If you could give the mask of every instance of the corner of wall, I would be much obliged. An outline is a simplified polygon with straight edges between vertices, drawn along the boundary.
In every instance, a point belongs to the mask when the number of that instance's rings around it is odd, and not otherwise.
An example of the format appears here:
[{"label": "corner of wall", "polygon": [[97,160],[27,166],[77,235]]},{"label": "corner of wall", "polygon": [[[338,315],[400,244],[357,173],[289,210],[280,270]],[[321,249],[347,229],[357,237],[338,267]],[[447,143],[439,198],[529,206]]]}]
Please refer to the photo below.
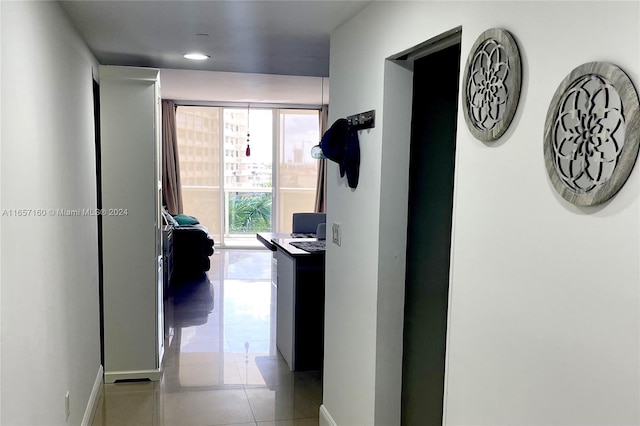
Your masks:
[{"label": "corner of wall", "polygon": [[319,426],[337,426],[337,424],[333,419],[331,415],[328,410],[324,404],[323,403],[320,407],[319,418]]},{"label": "corner of wall", "polygon": [[97,406],[98,398],[100,394],[102,388],[103,380],[103,368],[100,364],[98,371],[89,399],[87,403],[81,425],[84,426],[89,426],[94,416]]}]

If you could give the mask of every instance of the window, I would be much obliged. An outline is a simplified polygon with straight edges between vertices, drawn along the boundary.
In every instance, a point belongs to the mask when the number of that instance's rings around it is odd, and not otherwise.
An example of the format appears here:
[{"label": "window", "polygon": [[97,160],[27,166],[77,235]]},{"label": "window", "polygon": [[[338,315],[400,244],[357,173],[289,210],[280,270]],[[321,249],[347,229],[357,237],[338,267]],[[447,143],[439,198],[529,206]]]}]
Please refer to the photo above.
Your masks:
[{"label": "window", "polygon": [[300,110],[280,110],[279,117],[279,134],[278,201],[278,228],[289,232],[291,228],[291,220],[293,212],[312,212],[314,209],[317,179],[318,160],[313,159],[310,154],[311,148],[320,142],[318,111]]},{"label": "window", "polygon": [[[299,211],[313,211],[318,162],[310,156],[311,147],[317,144],[320,138],[317,110],[250,109],[249,113],[242,108],[196,107],[179,106],[177,110],[178,144],[185,213],[198,217],[201,223],[207,227],[218,245],[234,245],[243,239],[244,243],[257,243],[255,232],[264,231],[291,232],[291,213]],[[248,131],[250,136],[251,157],[245,155]]]}]

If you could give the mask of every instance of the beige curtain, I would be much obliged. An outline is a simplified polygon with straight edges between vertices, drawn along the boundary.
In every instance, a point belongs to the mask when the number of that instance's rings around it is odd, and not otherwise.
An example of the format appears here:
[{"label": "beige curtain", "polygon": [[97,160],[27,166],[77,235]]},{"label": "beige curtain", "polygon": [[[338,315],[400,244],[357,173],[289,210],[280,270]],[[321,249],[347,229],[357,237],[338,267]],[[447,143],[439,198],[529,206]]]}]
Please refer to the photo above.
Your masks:
[{"label": "beige curtain", "polygon": [[[326,212],[327,184],[326,186],[327,176],[327,159],[321,159],[319,164],[316,190],[315,211],[318,212]],[[320,127],[320,134],[324,135],[328,128],[328,105],[323,105],[319,115]]]},{"label": "beige curtain", "polygon": [[177,144],[176,115],[176,106],[174,101],[170,100],[162,100],[162,190],[163,202],[170,214],[174,215],[183,213],[183,207]]}]

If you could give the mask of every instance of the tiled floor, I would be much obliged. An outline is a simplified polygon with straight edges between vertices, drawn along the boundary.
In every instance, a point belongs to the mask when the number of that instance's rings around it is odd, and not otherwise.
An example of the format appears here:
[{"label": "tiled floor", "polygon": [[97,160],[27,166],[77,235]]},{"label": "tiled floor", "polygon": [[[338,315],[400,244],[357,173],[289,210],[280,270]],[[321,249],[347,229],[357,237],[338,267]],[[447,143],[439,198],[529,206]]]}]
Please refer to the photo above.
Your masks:
[{"label": "tiled floor", "polygon": [[318,425],[318,415],[322,397],[321,372],[292,372],[277,351],[275,341],[275,291],[271,284],[271,252],[264,250],[217,250],[212,257],[212,266],[207,278],[177,285],[170,298],[166,318],[167,323],[172,325],[170,342],[165,348],[163,379],[159,382],[129,383],[104,385],[93,420],[92,426],[162,425],[169,426],[257,425],[266,426],[303,426]]}]

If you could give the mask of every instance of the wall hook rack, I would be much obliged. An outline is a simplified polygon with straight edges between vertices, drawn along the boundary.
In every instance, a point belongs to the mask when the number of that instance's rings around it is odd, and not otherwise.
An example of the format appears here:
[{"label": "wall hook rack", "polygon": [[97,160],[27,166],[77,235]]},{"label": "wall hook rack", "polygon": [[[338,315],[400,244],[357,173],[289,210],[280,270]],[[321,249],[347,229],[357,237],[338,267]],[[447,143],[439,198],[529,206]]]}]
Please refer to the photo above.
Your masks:
[{"label": "wall hook rack", "polygon": [[357,130],[369,129],[375,127],[375,110],[369,111],[353,115],[346,117],[349,124]]}]

